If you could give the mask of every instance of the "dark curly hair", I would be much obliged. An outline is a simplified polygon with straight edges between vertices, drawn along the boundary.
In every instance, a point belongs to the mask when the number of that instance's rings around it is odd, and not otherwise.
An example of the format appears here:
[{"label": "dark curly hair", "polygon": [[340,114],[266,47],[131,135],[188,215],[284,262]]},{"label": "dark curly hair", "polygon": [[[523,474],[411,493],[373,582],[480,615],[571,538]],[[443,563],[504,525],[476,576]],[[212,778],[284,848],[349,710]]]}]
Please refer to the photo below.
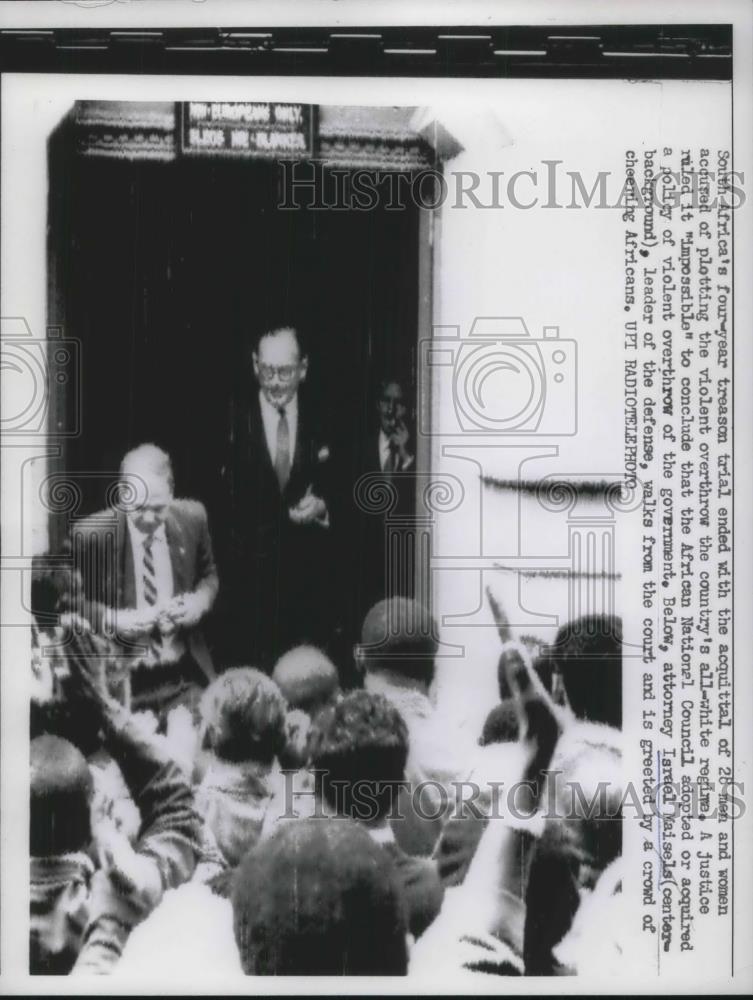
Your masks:
[{"label": "dark curly hair", "polygon": [[343,819],[301,819],[281,825],[274,835],[251,850],[240,865],[233,882],[232,900],[235,936],[244,972],[255,975],[404,975],[407,970],[406,928],[402,902],[391,856],[372,840],[366,831],[357,824]]},{"label": "dark curly hair", "polygon": [[594,615],[576,619],[561,628],[547,653],[554,669],[560,672],[568,699],[576,716],[594,722],[604,723],[621,729],[622,717],[622,619],[616,616]]},{"label": "dark curly hair", "polygon": [[44,734],[32,740],[30,747],[30,850],[31,856],[46,857],[84,850],[88,846],[91,836],[89,803],[92,795],[93,781],[83,754],[71,742],[54,735]]},{"label": "dark curly hair", "polygon": [[398,783],[403,781],[408,751],[408,732],[401,715],[383,696],[357,690],[349,693],[337,704],[325,710],[317,717],[309,737],[310,762],[315,774],[315,787],[318,795],[338,814],[367,822],[377,821],[386,817],[399,789]]},{"label": "dark curly hair", "polygon": [[252,760],[262,763],[271,763],[284,747],[286,704],[275,682],[258,670],[248,667],[238,667],[227,670],[206,689],[201,699],[201,714],[205,729],[204,745],[222,759],[235,763]]}]

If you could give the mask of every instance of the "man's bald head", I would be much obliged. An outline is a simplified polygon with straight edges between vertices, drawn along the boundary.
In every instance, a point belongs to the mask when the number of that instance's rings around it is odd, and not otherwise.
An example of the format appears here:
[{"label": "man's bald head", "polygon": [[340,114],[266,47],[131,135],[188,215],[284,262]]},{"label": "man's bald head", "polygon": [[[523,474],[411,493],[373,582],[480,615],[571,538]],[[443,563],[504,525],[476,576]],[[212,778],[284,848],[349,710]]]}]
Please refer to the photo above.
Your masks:
[{"label": "man's bald head", "polygon": [[402,676],[405,680],[429,687],[433,681],[435,668],[434,661],[438,646],[436,623],[428,609],[417,601],[404,597],[395,597],[380,601],[371,608],[364,621],[361,634],[361,643],[357,653],[360,665],[366,673],[387,672]]},{"label": "man's bald head", "polygon": [[319,648],[308,645],[301,645],[290,650],[280,658],[274,668],[272,676],[283,694],[290,709],[298,709],[312,716],[332,701],[339,691],[339,686],[337,669],[328,657]]}]

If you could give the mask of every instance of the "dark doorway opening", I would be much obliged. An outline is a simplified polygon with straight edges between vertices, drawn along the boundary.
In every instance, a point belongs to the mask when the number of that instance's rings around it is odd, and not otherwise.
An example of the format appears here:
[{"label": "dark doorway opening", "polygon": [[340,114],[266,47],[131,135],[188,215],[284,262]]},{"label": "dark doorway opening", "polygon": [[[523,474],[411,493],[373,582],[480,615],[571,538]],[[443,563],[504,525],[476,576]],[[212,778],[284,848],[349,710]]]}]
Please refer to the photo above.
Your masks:
[{"label": "dark doorway opening", "polygon": [[[277,163],[180,158],[169,163],[89,157],[78,154],[61,141],[50,144],[50,250],[55,262],[51,322],[63,321],[66,335],[81,340],[80,435],[67,444],[64,471],[79,484],[82,498],[77,517],[104,507],[106,487],[115,479],[122,454],[142,441],[154,441],[172,456],[178,495],[193,496],[205,503],[218,555],[227,549],[228,539],[221,474],[235,409],[255,387],[245,360],[249,337],[260,324],[291,316],[304,327],[310,360],[307,392],[327,414],[344,490],[351,490],[361,467],[362,442],[378,428],[374,399],[380,373],[398,374],[415,399],[419,256],[419,212],[413,206],[396,211],[379,204],[371,211],[281,209],[280,172]],[[344,549],[356,571],[359,553]]]}]

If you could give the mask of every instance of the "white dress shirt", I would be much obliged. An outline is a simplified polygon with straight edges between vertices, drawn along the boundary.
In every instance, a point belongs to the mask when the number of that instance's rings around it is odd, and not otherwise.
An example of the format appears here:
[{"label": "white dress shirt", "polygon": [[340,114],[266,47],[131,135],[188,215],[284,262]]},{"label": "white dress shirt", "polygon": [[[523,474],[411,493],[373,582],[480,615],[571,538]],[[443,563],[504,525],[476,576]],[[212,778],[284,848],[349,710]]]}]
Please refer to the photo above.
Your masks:
[{"label": "white dress shirt", "polygon": [[[276,463],[278,429],[280,418],[280,411],[269,402],[264,393],[260,389],[259,397],[266,444],[273,467]],[[290,462],[292,468],[297,439],[298,409],[297,393],[284,408],[287,420],[289,432]]]},{"label": "white dress shirt", "polygon": [[[279,410],[268,401],[264,393],[260,390],[259,397],[266,444],[273,468],[276,464],[277,446],[277,436],[280,417]],[[284,408],[287,419],[289,432],[290,468],[292,467],[296,449],[298,422],[298,399],[297,393]],[[316,519],[316,523],[324,527],[329,527],[329,514],[325,506],[324,512]]]},{"label": "white dress shirt", "polygon": [[[174,577],[164,522],[155,530],[152,545],[152,559],[154,566],[154,580],[157,592],[156,607],[159,608],[169,602],[174,596]],[[144,544],[148,536],[143,532],[128,518],[128,528],[133,557],[136,606],[138,610],[148,610],[151,606],[146,602],[144,583]],[[164,664],[178,661],[185,651],[185,644],[177,632],[161,636],[160,645],[160,662]]]},{"label": "white dress shirt", "polygon": [[[379,437],[379,447],[380,465],[381,471],[388,471],[388,464],[390,457],[390,439],[380,428]],[[400,456],[398,459],[397,471],[407,471],[411,466],[413,462],[413,456],[409,456],[404,461]]]},{"label": "white dress shirt", "polygon": [[[154,532],[152,547],[152,559],[154,566],[154,578],[157,594],[157,606],[167,603],[173,596],[173,574],[166,534],[165,525],[161,524]],[[146,610],[149,606],[146,601],[144,586],[144,546],[148,537],[147,533],[141,531],[129,517],[128,522],[129,533],[132,549],[135,581],[136,607],[140,610]]]}]

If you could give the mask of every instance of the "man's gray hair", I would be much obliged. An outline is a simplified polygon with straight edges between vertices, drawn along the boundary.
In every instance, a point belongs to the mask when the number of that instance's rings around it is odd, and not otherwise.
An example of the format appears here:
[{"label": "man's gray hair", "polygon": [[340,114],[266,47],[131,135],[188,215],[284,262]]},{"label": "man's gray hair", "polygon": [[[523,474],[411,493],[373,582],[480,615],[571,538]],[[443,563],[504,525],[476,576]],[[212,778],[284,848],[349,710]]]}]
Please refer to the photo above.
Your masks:
[{"label": "man's gray hair", "polygon": [[121,477],[131,472],[138,471],[165,478],[172,488],[174,484],[174,480],[171,462],[169,455],[155,444],[151,443],[144,443],[131,450],[123,457],[120,468]]}]

